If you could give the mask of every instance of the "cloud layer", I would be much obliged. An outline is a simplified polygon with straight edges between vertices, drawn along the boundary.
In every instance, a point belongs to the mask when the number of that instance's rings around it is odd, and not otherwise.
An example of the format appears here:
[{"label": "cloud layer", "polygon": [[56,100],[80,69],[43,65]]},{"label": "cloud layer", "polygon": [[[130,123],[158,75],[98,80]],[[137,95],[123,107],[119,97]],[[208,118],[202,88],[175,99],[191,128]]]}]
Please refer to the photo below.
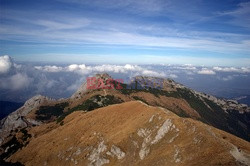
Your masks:
[{"label": "cloud layer", "polygon": [[[11,57],[6,55],[4,56],[0,56],[1,71],[0,78],[0,100],[24,101],[37,94],[46,95],[55,98],[68,97],[74,93],[86,79],[86,77],[91,76],[97,73],[107,73],[115,78],[124,79],[125,82],[129,82],[132,77],[140,75],[158,77],[171,78],[179,82],[195,88],[196,86],[200,86],[199,82],[204,81],[202,84],[209,86],[216,83],[215,87],[219,85],[224,85],[225,82],[230,82],[233,86],[232,82],[242,79],[246,79],[250,78],[250,67],[219,67],[217,66],[213,67],[195,66],[190,64],[182,65],[137,65],[133,64],[119,65],[103,64],[97,65],[79,64],[57,65],[51,65],[45,64],[35,65],[28,63],[19,64],[13,61]],[[247,82],[246,80],[242,82]],[[212,81],[215,82],[208,83]]]},{"label": "cloud layer", "polygon": [[216,74],[214,71],[206,68],[202,68],[201,70],[197,72],[199,74],[212,75]]},{"label": "cloud layer", "polygon": [[140,66],[136,65],[132,65],[128,64],[124,65],[103,65],[87,66],[84,64],[72,64],[70,65],[65,67],[55,66],[56,65],[50,66],[49,65],[43,66],[36,66],[34,67],[35,69],[47,72],[74,72],[83,75],[95,73],[111,72],[112,73],[134,73],[131,75],[141,75],[159,77],[163,77],[167,76],[163,73],[165,72],[158,72],[144,68]]}]

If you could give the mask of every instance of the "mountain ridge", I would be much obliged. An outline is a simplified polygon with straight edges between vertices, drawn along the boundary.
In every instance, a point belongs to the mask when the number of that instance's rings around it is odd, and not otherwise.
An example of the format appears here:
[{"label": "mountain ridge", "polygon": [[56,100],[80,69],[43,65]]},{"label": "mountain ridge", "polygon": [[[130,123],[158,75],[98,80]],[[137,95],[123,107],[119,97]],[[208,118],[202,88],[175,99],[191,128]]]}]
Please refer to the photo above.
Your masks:
[{"label": "mountain ridge", "polygon": [[[144,103],[148,106],[159,108],[166,109],[181,117],[194,119],[230,133],[249,141],[250,133],[250,122],[249,109],[246,105],[240,104],[232,100],[220,99],[213,96],[192,90],[170,79],[139,76],[135,78],[144,80],[137,83],[132,81],[130,84],[121,83],[122,89],[88,89],[86,81],[79,88],[70,98],[57,100],[52,99],[39,95],[34,97],[26,102],[23,107],[14,112],[1,121],[0,130],[1,139],[0,142],[0,155],[5,154],[4,160],[15,154],[19,148],[29,144],[29,140],[35,139],[36,134],[28,134],[35,128],[41,126],[47,128],[39,132],[41,133],[37,135],[46,134],[46,133],[65,125],[67,118],[79,111],[86,113],[106,106],[130,102],[138,100]],[[157,79],[162,82],[162,87],[152,88],[152,80]],[[99,74],[95,77],[106,80],[112,78],[107,74]],[[6,150],[9,146],[10,142],[15,142],[15,146]],[[148,78],[151,83],[147,84],[146,85]]]},{"label": "mountain ridge", "polygon": [[[88,113],[78,111],[71,114],[65,118],[65,124],[57,128],[51,130],[39,136],[39,134],[25,147],[10,157],[7,161],[14,162],[19,161],[26,165],[94,165],[99,166],[108,164],[113,165],[154,165],[156,162],[159,165],[232,165],[241,164],[250,165],[250,145],[249,143],[230,134],[189,118],[182,118],[168,110],[160,107],[153,107],[139,101],[131,101],[123,103],[107,106]],[[36,126],[30,133],[40,132],[42,126]],[[191,152],[197,151],[196,154]]]},{"label": "mountain ridge", "polygon": [[[140,78],[141,79],[148,80],[152,81],[154,79],[161,80],[163,85],[162,89],[154,89],[150,87],[145,88],[145,85],[141,85],[142,89],[129,89],[126,87],[134,87],[134,83],[128,84],[122,84],[124,88],[120,90],[112,89],[87,89],[87,83],[85,82],[81,85],[77,91],[68,99],[54,100],[48,98],[46,99],[55,104],[64,102],[69,104],[68,110],[77,109],[76,107],[80,105],[85,101],[96,96],[104,96],[108,95],[117,97],[119,100],[123,101],[140,100],[151,105],[164,107],[169,109],[175,113],[180,116],[189,117],[197,119],[200,119],[203,112],[197,112],[197,108],[200,108],[191,100],[196,100],[197,97],[198,101],[207,111],[212,110],[210,105],[211,105],[220,109],[220,114],[223,109],[226,115],[229,111],[234,113],[236,117],[237,116],[241,116],[245,114],[250,114],[250,108],[243,104],[238,104],[238,102],[233,100],[219,99],[213,96],[198,92],[188,88],[180,84],[175,82],[174,80],[154,77],[149,77],[137,76],[136,79]],[[108,74],[104,73],[105,74],[97,74],[95,78],[101,78],[105,80],[112,78]],[[36,120],[36,115],[32,114],[30,119]],[[0,128],[3,128],[3,121],[2,119]],[[99,107],[98,103],[94,103],[95,107]],[[64,108],[62,112],[68,112]],[[188,95],[193,96],[190,100]],[[34,106],[33,110],[37,108]],[[245,119],[244,115],[242,119]],[[32,101],[32,97],[30,100]],[[41,105],[36,107],[40,107]]]}]

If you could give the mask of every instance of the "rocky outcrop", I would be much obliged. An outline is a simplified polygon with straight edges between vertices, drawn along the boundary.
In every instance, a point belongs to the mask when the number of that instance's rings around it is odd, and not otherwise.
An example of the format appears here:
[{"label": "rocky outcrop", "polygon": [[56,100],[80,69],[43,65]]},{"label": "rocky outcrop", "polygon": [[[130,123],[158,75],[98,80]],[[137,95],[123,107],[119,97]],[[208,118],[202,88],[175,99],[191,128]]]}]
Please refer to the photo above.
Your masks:
[{"label": "rocky outcrop", "polygon": [[21,128],[26,127],[30,125],[38,125],[42,122],[37,121],[34,119],[30,119],[25,116],[33,110],[44,104],[50,103],[48,102],[53,100],[45,96],[37,95],[26,101],[24,105],[20,108],[10,114],[5,118],[1,120],[0,125],[0,145],[1,145],[6,137],[10,132],[10,131],[14,130],[19,127]]},{"label": "rocky outcrop", "polygon": [[226,111],[229,110],[233,110],[237,111],[242,114],[248,112],[250,112],[250,107],[249,107],[245,104],[241,104],[237,102],[239,101],[233,100],[229,100],[221,98],[218,98],[214,96],[210,95],[195,91],[192,91],[196,94],[211,101],[212,101],[218,105],[224,110]]},{"label": "rocky outcrop", "polygon": [[[89,89],[87,89],[87,81],[83,83],[80,87],[70,98],[70,99],[74,101],[74,100],[78,100],[81,99],[82,95],[89,91]],[[102,79],[104,82],[105,85],[105,81],[108,79],[112,79],[112,77],[106,73],[102,73],[104,74],[96,74],[94,77],[97,79],[95,80]],[[98,82],[98,81],[95,82],[97,86]]]}]

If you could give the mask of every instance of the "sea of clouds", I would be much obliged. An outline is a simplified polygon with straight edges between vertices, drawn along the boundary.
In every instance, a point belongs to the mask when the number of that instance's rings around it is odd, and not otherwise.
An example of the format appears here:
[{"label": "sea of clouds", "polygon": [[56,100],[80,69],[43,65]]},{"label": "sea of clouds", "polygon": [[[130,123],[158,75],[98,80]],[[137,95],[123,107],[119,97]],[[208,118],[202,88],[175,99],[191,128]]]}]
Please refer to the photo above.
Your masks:
[{"label": "sea of clouds", "polygon": [[61,64],[59,65],[39,63],[33,63],[15,62],[9,55],[0,56],[0,100],[22,102],[35,95],[39,94],[48,96],[54,98],[66,98],[72,95],[85,80],[87,76],[92,76],[97,73],[109,73],[113,78],[124,79],[125,82],[129,82],[133,77],[138,75],[159,77],[170,78],[187,86],[194,89],[222,97],[236,97],[250,94],[250,90],[249,86],[250,80],[250,67],[226,67],[212,66],[208,67],[202,66],[194,66],[190,64],[180,65],[160,64],[162,65],[138,65],[126,64],[120,65],[108,64],[86,65],[88,64]]}]

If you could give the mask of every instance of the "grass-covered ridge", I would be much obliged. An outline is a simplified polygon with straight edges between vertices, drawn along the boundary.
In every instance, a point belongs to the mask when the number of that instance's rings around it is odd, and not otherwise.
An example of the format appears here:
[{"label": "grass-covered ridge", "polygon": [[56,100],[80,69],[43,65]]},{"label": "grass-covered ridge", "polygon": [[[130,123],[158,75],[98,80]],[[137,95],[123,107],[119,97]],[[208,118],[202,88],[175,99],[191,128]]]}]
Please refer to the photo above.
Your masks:
[{"label": "grass-covered ridge", "polygon": [[123,100],[119,98],[112,95],[100,96],[102,95],[96,95],[86,100],[81,104],[74,107],[70,109],[68,109],[68,111],[63,113],[57,120],[57,123],[63,124],[62,120],[68,115],[75,111],[81,111],[79,110],[86,111],[91,111],[98,108],[104,107],[109,105],[116,104],[124,102]]},{"label": "grass-covered ridge", "polygon": [[[176,91],[167,91],[155,88],[148,87],[135,89],[133,88],[126,88],[132,86],[127,86],[126,84],[122,84],[123,89],[120,90],[121,93],[125,95],[130,95],[133,93],[140,92],[151,93],[156,97],[163,96],[176,98],[180,99],[184,99],[190,106],[192,108],[198,112],[200,116],[199,120],[215,127],[228,132],[245,139],[249,141],[250,139],[250,135],[248,134],[250,130],[250,121],[248,116],[246,114],[248,113],[242,114],[238,113],[235,109],[234,111],[227,110],[228,114],[216,103],[208,99],[195,94],[193,91],[187,88],[176,88]],[[175,113],[182,117],[189,117],[184,110],[179,109]],[[140,100],[146,103],[145,99],[139,97],[133,96],[134,100]],[[244,126],[243,124],[248,124],[248,126]]]}]

